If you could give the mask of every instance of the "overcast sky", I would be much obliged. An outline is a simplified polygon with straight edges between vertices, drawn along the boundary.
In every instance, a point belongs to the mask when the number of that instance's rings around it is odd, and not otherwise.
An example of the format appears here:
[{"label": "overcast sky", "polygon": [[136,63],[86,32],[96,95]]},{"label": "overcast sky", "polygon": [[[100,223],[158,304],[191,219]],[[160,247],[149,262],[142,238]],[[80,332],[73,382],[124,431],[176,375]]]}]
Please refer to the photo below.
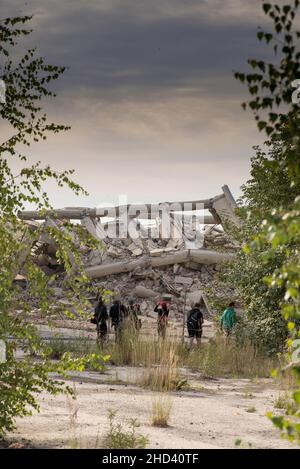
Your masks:
[{"label": "overcast sky", "polygon": [[264,24],[260,0],[140,0],[26,0],[1,0],[1,17],[23,14],[34,14],[32,25],[34,30],[27,45],[36,45],[40,54],[56,65],[67,65],[69,69],[55,86],[59,96],[47,106],[49,117],[73,127],[70,132],[51,138],[45,143],[31,148],[30,156],[48,163],[58,169],[75,168],[76,178],[90,193],[89,198],[77,198],[68,191],[59,191],[49,184],[53,204],[57,207],[76,205],[94,206],[104,202],[118,202],[118,194],[127,194],[129,201],[142,202],[197,199],[213,196],[221,192],[221,186],[226,182],[236,196],[240,193],[239,186],[247,180],[252,147],[262,141],[256,129],[252,116],[242,111],[240,104],[247,96],[247,90],[233,79],[233,70],[247,70],[247,58],[260,56],[266,58],[256,38],[257,27]]}]

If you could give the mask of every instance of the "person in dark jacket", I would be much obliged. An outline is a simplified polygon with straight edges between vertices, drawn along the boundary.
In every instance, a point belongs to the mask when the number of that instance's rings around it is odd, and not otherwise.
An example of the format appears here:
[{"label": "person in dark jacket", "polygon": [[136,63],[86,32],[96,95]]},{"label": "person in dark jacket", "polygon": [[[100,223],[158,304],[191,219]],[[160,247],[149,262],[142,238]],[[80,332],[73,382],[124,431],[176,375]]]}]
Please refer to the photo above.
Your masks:
[{"label": "person in dark jacket", "polygon": [[109,318],[106,306],[103,301],[101,295],[98,300],[97,304],[95,308],[94,317],[96,322],[97,328],[97,340],[99,344],[103,345],[104,343],[107,339],[108,332],[107,321]]},{"label": "person in dark jacket", "polygon": [[189,347],[189,349],[191,349],[193,345],[194,339],[195,337],[198,345],[200,345],[201,341],[202,331],[202,325],[204,321],[200,303],[196,303],[193,308],[189,311],[187,318],[187,327],[190,340]]},{"label": "person in dark jacket", "polygon": [[120,300],[114,300],[113,304],[110,309],[109,316],[111,320],[111,324],[113,328],[114,326],[115,332],[115,341],[119,340],[121,334],[125,319],[127,316],[127,308],[122,304]]},{"label": "person in dark jacket", "polygon": [[157,322],[158,332],[158,336],[163,338],[165,340],[169,313],[169,310],[166,302],[165,301],[161,301],[155,306],[154,311],[158,313]]}]

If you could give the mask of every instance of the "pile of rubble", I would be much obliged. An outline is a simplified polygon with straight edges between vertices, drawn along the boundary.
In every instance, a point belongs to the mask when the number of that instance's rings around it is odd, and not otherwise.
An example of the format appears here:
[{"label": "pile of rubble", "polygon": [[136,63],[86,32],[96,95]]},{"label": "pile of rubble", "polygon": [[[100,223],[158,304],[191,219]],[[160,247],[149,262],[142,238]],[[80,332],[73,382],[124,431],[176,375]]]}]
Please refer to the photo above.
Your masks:
[{"label": "pile of rubble", "polygon": [[[75,207],[46,212],[24,211],[19,216],[34,229],[37,223],[39,227],[50,227],[63,229],[63,221],[80,222],[90,235],[101,242],[101,247],[94,250],[83,249],[82,254],[86,272],[92,283],[100,289],[109,290],[126,299],[132,298],[140,301],[142,313],[152,312],[154,301],[159,297],[168,295],[180,315],[184,302],[188,306],[203,298],[203,291],[211,282],[220,264],[232,258],[238,247],[227,232],[228,224],[240,225],[235,213],[236,203],[228,187],[224,186],[220,195],[204,201],[156,204],[154,207],[138,205],[115,208],[112,217],[112,210],[105,208],[89,208]],[[45,230],[32,248],[32,254],[37,264],[49,275],[64,270],[56,256],[56,243]],[[58,282],[54,290],[57,297],[62,299],[63,291]],[[199,207],[211,214],[199,214]],[[188,214],[185,209],[187,205],[190,209]],[[206,312],[210,315],[208,303]]]}]

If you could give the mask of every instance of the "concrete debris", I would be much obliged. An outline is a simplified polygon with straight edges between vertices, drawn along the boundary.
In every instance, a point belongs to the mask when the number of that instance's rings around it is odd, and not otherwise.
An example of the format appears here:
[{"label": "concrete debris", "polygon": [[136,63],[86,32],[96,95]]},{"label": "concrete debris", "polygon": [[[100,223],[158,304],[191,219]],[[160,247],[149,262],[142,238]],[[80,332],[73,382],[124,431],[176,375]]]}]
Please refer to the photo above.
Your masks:
[{"label": "concrete debris", "polygon": [[135,287],[132,293],[134,297],[143,298],[154,298],[159,296],[161,294],[158,292],[156,292],[152,290],[141,285]]},{"label": "concrete debris", "polygon": [[135,256],[139,256],[143,254],[143,249],[142,247],[138,247],[135,243],[131,243],[128,247],[128,250],[132,252],[131,253]]},{"label": "concrete debris", "polygon": [[[29,248],[36,264],[40,266],[47,275],[60,274],[54,279],[53,292],[59,304],[69,304],[64,297],[64,268],[58,260],[56,243],[49,234],[48,227],[65,230],[64,221],[80,220],[81,225],[92,237],[100,242],[99,247],[93,250],[86,249],[77,243],[84,263],[86,272],[92,284],[100,290],[109,290],[125,299],[134,298],[143,300],[140,305],[143,314],[150,314],[153,309],[153,304],[158,297],[169,295],[172,299],[172,308],[182,315],[182,305],[186,294],[187,306],[191,306],[202,298],[206,305],[206,314],[210,315],[209,305],[203,295],[203,290],[210,284],[219,268],[220,264],[231,259],[240,246],[230,237],[228,226],[240,227],[240,221],[236,213],[237,205],[227,185],[222,187],[222,194],[212,198],[200,201],[156,204],[155,206],[145,205],[120,206],[113,208],[95,208],[73,207],[44,212],[24,211],[19,214],[30,230],[35,230],[40,233],[34,245]],[[199,203],[211,213],[199,215]],[[186,203],[190,208],[188,213],[183,212]],[[71,265],[75,260],[70,252]],[[74,230],[73,239],[76,243],[76,235]],[[127,217],[123,218],[127,209]],[[17,274],[22,274],[22,268]]]}]

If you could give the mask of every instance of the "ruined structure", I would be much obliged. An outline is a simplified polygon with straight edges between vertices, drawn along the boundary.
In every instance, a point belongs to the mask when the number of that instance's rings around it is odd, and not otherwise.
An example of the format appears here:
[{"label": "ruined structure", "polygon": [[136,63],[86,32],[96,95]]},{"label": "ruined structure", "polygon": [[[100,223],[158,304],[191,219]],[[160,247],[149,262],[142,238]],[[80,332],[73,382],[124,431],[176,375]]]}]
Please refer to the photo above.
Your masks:
[{"label": "ruined structure", "polygon": [[[101,241],[101,248],[83,253],[86,275],[100,288],[111,290],[125,298],[138,298],[142,303],[142,310],[147,311],[157,296],[169,294],[180,310],[183,301],[191,304],[203,297],[203,288],[209,284],[220,263],[229,261],[238,247],[227,233],[228,224],[239,226],[239,220],[235,212],[237,205],[227,185],[223,186],[221,194],[210,199],[196,201],[124,206],[96,208],[73,207],[44,212],[22,211],[19,217],[32,226],[37,222],[45,227],[55,227],[62,229],[65,220],[81,224],[95,239]],[[37,263],[50,275],[57,264],[55,243],[44,232],[33,249]],[[63,293],[59,285],[55,290],[58,297]]]}]

